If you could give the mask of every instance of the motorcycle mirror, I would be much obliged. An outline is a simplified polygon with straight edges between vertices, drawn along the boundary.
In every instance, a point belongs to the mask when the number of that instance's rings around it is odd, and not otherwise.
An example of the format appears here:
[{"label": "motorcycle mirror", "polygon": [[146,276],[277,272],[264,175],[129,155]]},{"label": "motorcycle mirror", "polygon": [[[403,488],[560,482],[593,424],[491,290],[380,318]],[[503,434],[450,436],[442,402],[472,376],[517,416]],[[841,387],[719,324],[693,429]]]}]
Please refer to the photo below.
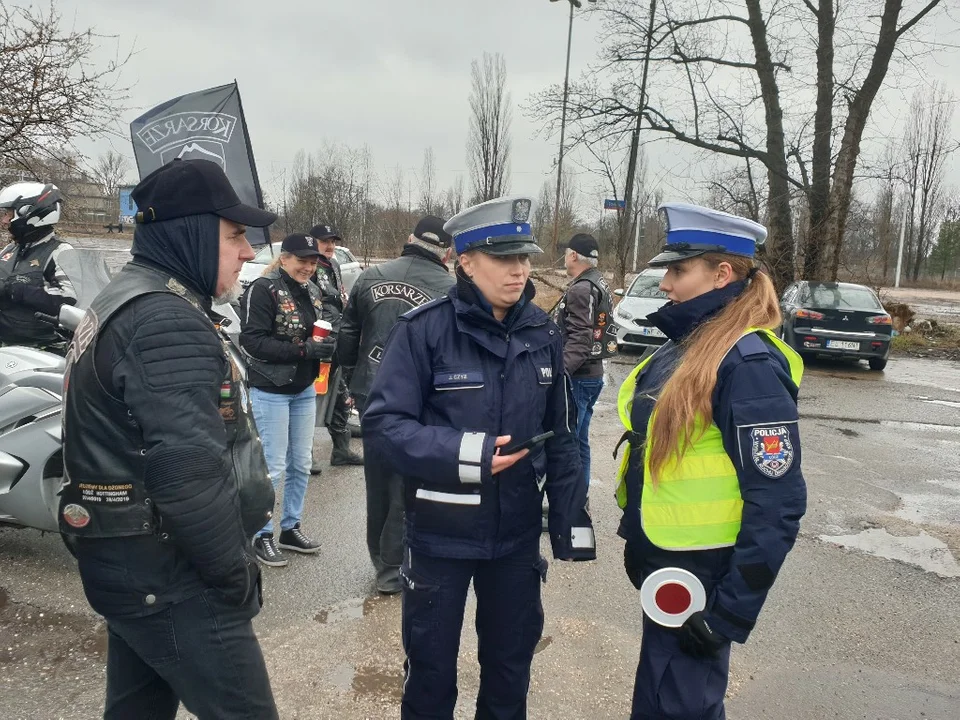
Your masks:
[{"label": "motorcycle mirror", "polygon": [[74,306],[64,304],[60,308],[58,318],[60,326],[73,333],[79,325],[85,315],[85,311]]}]

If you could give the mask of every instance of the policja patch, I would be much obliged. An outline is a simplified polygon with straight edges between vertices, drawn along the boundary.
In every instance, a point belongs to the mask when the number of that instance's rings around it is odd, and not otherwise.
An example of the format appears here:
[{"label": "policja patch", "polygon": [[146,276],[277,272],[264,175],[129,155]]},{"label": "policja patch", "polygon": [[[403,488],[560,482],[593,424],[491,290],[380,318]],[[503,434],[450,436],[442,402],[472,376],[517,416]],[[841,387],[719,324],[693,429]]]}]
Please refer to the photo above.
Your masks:
[{"label": "policja patch", "polygon": [[789,434],[788,427],[782,426],[756,427],[751,430],[751,455],[755,466],[763,474],[771,478],[778,478],[787,473],[792,466],[795,453]]}]

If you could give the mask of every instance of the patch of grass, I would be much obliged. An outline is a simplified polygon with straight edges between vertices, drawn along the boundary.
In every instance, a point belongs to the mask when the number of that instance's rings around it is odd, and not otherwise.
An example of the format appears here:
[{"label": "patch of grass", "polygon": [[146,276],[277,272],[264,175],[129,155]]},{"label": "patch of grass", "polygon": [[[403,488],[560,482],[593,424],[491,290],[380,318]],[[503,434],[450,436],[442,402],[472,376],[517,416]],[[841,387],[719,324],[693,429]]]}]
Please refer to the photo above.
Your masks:
[{"label": "patch of grass", "polygon": [[896,351],[910,355],[950,358],[960,358],[960,327],[940,324],[933,321],[922,321],[909,333],[902,333],[893,339],[892,348]]}]

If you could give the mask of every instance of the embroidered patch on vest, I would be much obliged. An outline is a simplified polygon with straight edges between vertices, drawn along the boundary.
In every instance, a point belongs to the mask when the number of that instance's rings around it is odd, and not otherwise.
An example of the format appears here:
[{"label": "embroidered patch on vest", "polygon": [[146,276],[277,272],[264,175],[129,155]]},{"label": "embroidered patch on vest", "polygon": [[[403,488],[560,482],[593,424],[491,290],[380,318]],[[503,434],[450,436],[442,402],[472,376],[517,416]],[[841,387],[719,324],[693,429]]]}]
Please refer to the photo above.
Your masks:
[{"label": "embroidered patch on vest", "polygon": [[62,513],[64,521],[70,526],[79,529],[87,526],[91,521],[91,517],[88,511],[80,505],[71,503],[65,506]]},{"label": "embroidered patch on vest", "polygon": [[374,302],[378,302],[386,300],[394,299],[403,301],[415,307],[419,307],[430,301],[430,297],[420,289],[412,285],[401,282],[382,282],[371,287],[371,292]]},{"label": "embroidered patch on vest", "polygon": [[763,474],[771,478],[779,478],[788,472],[792,466],[795,454],[790,437],[788,428],[784,426],[770,426],[766,427],[756,427],[751,430],[751,455],[755,466]]},{"label": "embroidered patch on vest", "polygon": [[383,355],[384,349],[381,345],[375,345],[371,350],[368,355],[369,359],[376,363],[381,363]]}]

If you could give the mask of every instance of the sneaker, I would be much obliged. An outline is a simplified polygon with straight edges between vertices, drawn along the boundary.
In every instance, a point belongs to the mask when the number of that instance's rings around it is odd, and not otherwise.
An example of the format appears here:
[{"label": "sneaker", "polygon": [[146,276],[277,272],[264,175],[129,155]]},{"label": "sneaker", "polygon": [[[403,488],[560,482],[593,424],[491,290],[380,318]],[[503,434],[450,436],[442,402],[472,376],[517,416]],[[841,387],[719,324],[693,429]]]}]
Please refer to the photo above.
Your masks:
[{"label": "sneaker", "polygon": [[303,533],[300,528],[300,523],[298,523],[291,529],[281,531],[279,538],[279,547],[304,554],[313,554],[319,552],[320,548],[320,544],[312,540]]},{"label": "sneaker", "polygon": [[254,547],[257,558],[262,564],[272,567],[282,567],[287,565],[288,561],[284,558],[276,545],[275,539],[272,534],[265,534],[257,537],[254,542]]}]

